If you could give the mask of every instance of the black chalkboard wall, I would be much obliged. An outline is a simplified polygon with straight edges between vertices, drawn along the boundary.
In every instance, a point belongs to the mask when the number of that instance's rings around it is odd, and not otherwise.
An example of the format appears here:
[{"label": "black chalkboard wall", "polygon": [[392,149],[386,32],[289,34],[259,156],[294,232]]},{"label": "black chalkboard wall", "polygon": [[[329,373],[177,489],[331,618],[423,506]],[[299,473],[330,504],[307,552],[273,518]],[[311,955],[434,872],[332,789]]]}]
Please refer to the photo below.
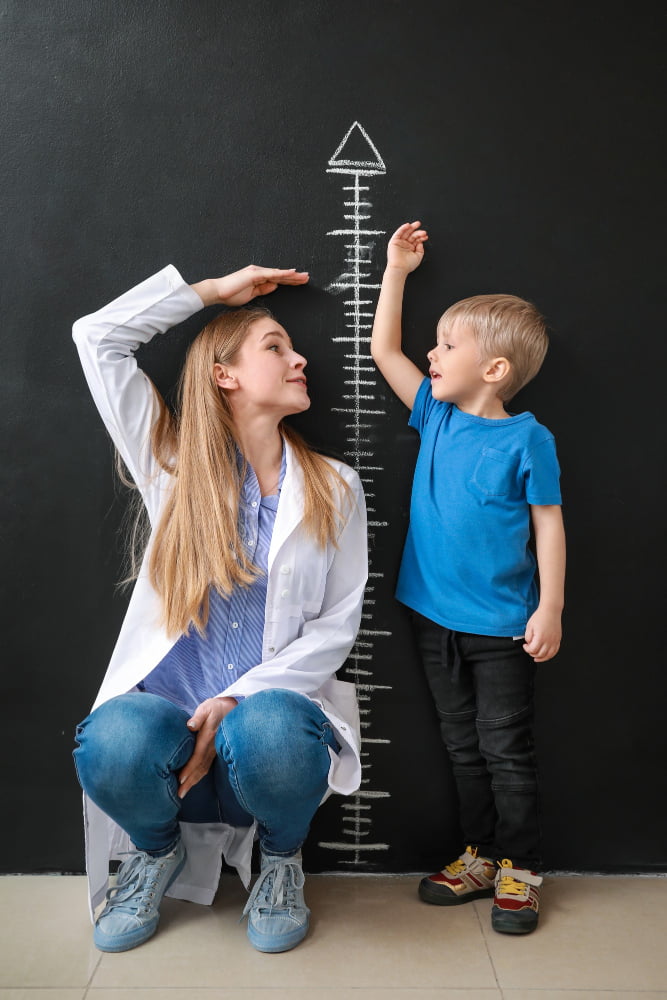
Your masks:
[{"label": "black chalkboard wall", "polygon": [[[539,670],[538,727],[546,866],[558,870],[653,871],[667,868],[667,807],[665,803],[664,505],[662,492],[665,335],[659,286],[664,235],[660,173],[663,17],[658,4],[425,0],[289,0],[277,6],[264,0],[111,0],[23,3],[2,4],[3,174],[2,445],[2,615],[3,813],[0,865],[8,872],[82,871],[80,798],[70,758],[74,724],[87,713],[105,668],[128,598],[115,590],[123,559],[118,531],[126,499],[113,480],[111,447],[87,393],[70,336],[71,323],[171,261],[192,281],[253,262],[310,269],[310,287],[278,291],[270,304],[308,358],[313,407],[298,425],[313,441],[361,465],[368,482],[373,570],[358,658],[367,751],[361,811],[344,810],[340,796],[328,801],[317,816],[305,857],[310,871],[424,871],[459,852],[452,783],[404,611],[391,597],[404,535],[416,441],[403,407],[371,371],[360,385],[343,369],[357,333],[346,253],[357,176],[364,205],[362,283],[377,284],[383,266],[385,235],[406,219],[421,218],[432,233],[425,263],[409,283],[405,336],[415,359],[423,359],[439,316],[449,302],[480,291],[512,291],[539,303],[554,333],[543,373],[515,400],[515,409],[532,409],[556,434],[562,464],[570,559],[565,640],[559,658]],[[143,363],[166,393],[200,316],[144,354]],[[362,412],[361,457],[352,456],[357,402]],[[335,152],[355,122],[347,147]]]}]

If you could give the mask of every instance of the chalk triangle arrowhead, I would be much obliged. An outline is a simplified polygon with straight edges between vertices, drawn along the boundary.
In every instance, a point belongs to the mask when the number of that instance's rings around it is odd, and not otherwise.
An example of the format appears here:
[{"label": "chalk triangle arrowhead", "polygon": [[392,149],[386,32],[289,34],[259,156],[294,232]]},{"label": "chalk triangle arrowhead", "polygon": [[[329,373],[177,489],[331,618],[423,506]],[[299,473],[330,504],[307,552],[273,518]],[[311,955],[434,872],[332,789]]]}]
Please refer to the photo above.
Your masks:
[{"label": "chalk triangle arrowhead", "polygon": [[338,147],[328,162],[330,167],[345,168],[386,172],[386,167],[377,149],[368,135],[359,122],[354,122],[346,134]]}]

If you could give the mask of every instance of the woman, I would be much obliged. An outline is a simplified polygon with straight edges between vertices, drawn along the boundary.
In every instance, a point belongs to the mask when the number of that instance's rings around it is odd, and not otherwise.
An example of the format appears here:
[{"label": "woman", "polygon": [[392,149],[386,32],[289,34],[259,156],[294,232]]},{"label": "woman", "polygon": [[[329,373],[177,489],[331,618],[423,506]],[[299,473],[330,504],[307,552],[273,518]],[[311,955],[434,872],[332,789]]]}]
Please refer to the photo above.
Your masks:
[{"label": "woman", "polygon": [[[203,903],[214,900],[223,855],[249,885],[253,839],[260,838],[261,873],[246,907],[249,940],[260,951],[279,952],[295,947],[307,933],[309,912],[304,900],[300,849],[317,806],[331,791],[351,794],[360,782],[358,714],[353,686],[333,676],[348,656],[359,625],[367,568],[364,500],[359,478],[349,467],[311,452],[282,418],[309,408],[304,358],[294,351],[287,333],[266,310],[241,309],[222,314],[205,327],[190,347],[182,376],[176,416],[172,416],[134,359],[135,349],[209,304],[240,306],[283,285],[301,285],[309,279],[306,273],[252,266],[189,286],[171,265],[74,326],[74,337],[95,403],[145,505],[152,528],[123,626],[92,714],[77,729],[76,767],[84,793],[88,869],[93,909],[106,897],[106,904],[95,925],[94,942],[102,951],[123,951],[139,945],[156,932],[163,893]],[[123,857],[115,886],[107,891],[109,857]]]}]

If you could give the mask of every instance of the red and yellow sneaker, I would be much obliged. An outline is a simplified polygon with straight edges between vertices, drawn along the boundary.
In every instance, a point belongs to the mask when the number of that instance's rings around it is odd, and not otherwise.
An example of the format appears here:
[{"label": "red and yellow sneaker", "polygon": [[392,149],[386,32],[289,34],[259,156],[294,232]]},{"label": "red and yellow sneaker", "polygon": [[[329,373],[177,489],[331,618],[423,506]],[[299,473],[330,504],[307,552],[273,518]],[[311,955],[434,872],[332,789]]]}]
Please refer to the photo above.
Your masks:
[{"label": "red and yellow sneaker", "polygon": [[527,869],[513,867],[511,860],[503,859],[499,864],[495,885],[494,903],[492,909],[492,927],[496,932],[512,934],[523,934],[532,932],[537,926],[539,910],[539,888],[543,881],[542,877]]},{"label": "red and yellow sneaker", "polygon": [[494,884],[496,868],[494,862],[482,857],[478,857],[478,849],[469,845],[463,855],[439,872],[422,879],[419,886],[419,896],[423,901],[438,905],[457,905],[479,898],[494,896]]}]

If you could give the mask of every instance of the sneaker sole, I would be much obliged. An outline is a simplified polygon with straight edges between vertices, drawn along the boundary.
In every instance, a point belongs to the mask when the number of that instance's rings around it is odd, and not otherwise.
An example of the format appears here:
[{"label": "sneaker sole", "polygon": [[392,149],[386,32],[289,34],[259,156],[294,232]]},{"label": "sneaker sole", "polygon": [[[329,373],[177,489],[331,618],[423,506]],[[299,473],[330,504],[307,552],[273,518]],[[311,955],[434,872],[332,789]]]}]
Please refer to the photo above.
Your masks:
[{"label": "sneaker sole", "polygon": [[309,928],[309,921],[304,926],[296,929],[288,935],[283,935],[273,938],[263,935],[257,934],[249,924],[247,931],[248,939],[251,945],[257,950],[264,953],[270,953],[274,954],[290,950],[297,946],[305,938]]},{"label": "sneaker sole", "polygon": [[120,936],[108,936],[96,928],[94,932],[94,943],[97,949],[106,953],[118,953],[133,949],[149,940],[157,930],[159,919],[153,923],[143,926],[130,933]]},{"label": "sneaker sole", "polygon": [[519,935],[531,933],[537,928],[539,915],[533,911],[527,912],[525,914],[520,912],[508,913],[493,907],[491,917],[491,925],[493,930],[500,933]]},{"label": "sneaker sole", "polygon": [[445,887],[440,888],[437,883],[433,883],[428,877],[422,880],[419,885],[418,894],[421,900],[429,904],[446,906],[461,905],[477,899],[494,897],[495,889],[493,885],[487,889],[474,890],[458,896],[451,890]]}]

